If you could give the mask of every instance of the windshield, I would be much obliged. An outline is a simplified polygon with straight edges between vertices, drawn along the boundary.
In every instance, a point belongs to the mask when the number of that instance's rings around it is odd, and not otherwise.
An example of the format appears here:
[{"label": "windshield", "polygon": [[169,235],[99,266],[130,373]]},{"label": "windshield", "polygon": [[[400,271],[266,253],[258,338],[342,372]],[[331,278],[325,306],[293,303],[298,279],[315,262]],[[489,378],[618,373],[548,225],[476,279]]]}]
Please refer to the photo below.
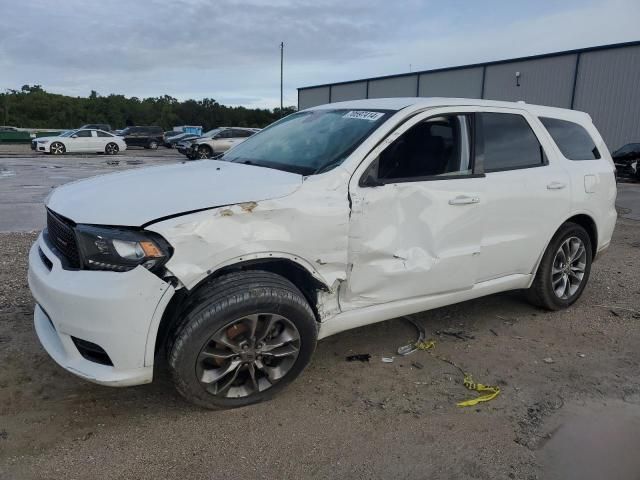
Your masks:
[{"label": "windshield", "polygon": [[342,109],[340,110],[316,110],[297,113],[288,116],[249,138],[226,153],[223,159],[228,161],[255,165],[308,175],[323,173],[341,164],[352,151],[390,116],[388,111],[366,111]]},{"label": "windshield", "polygon": [[202,134],[202,137],[212,138],[214,136],[222,130],[223,129],[217,128],[215,129],[213,129]]}]

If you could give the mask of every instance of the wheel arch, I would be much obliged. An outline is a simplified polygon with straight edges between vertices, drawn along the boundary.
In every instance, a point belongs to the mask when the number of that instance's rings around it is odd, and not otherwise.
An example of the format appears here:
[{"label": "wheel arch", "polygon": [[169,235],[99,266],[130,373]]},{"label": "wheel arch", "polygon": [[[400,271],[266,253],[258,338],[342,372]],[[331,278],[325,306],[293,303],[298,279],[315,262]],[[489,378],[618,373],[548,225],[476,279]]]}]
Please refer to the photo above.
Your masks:
[{"label": "wheel arch", "polygon": [[554,230],[552,235],[550,236],[539,255],[534,270],[533,270],[530,283],[532,283],[537,273],[543,257],[551,241],[561,227],[568,223],[574,223],[583,227],[588,233],[592,246],[592,261],[595,257],[597,252],[598,238],[598,232],[596,223],[592,216],[587,213],[582,212],[580,213],[576,213],[564,221]]},{"label": "wheel arch", "polygon": [[262,270],[280,275],[292,282],[300,290],[307,300],[318,322],[320,318],[317,308],[319,291],[329,291],[329,287],[318,277],[317,273],[313,272],[292,258],[271,256],[264,258],[258,258],[239,261],[221,266],[210,273],[192,288],[188,291],[185,287],[177,291],[165,309],[156,333],[154,351],[156,356],[160,353],[175,330],[179,326],[182,312],[191,306],[193,302],[198,300],[198,293],[205,286],[226,274],[233,272]]}]

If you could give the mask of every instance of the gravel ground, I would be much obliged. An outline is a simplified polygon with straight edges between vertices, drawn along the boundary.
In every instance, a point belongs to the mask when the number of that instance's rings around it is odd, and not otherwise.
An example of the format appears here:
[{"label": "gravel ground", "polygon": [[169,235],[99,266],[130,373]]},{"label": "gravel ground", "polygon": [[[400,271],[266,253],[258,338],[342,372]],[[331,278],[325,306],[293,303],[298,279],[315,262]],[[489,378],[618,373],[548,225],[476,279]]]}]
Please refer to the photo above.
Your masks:
[{"label": "gravel ground", "polygon": [[[637,453],[640,442],[640,374],[637,368],[640,361],[640,223],[620,218],[611,248],[593,267],[590,283],[580,301],[568,310],[551,313],[530,307],[516,291],[418,314],[436,344],[434,353],[455,361],[482,383],[501,385],[502,393],[493,401],[470,408],[456,407],[455,402],[474,396],[464,389],[459,372],[423,350],[388,364],[380,361],[414,337],[413,329],[402,320],[394,320],[336,335],[320,342],[311,366],[280,396],[268,403],[232,411],[212,412],[189,406],[174,392],[162,369],[152,385],[115,390],[84,382],[56,366],[39,345],[32,328],[32,301],[26,282],[27,252],[35,234],[0,234],[0,478],[99,478],[445,478],[468,479],[638,478],[640,463]],[[346,354],[371,353],[370,363],[345,362]],[[464,340],[435,332],[447,329],[464,330],[471,338]]]}]

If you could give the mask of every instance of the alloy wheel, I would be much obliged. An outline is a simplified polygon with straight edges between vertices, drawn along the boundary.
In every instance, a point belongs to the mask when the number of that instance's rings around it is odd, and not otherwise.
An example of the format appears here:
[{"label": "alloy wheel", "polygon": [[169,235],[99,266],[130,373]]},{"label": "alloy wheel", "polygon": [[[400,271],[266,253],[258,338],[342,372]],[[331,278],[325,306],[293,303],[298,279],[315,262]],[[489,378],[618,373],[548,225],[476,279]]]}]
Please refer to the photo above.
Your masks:
[{"label": "alloy wheel", "polygon": [[244,316],[222,327],[208,339],[198,356],[196,362],[196,375],[203,388],[212,395],[225,398],[240,398],[264,391],[272,387],[282,379],[294,365],[299,354],[301,342],[299,331],[291,321],[281,315],[269,313],[258,313]]},{"label": "alloy wheel", "polygon": [[584,277],[587,264],[586,249],[582,240],[577,237],[573,236],[566,239],[562,242],[555,255],[551,270],[552,282],[552,287],[556,296],[561,299],[565,300],[573,296],[579,289]]},{"label": "alloy wheel", "polygon": [[106,147],[106,153],[110,155],[114,155],[114,154],[118,153],[119,149],[117,145],[114,143],[108,143]]},{"label": "alloy wheel", "polygon": [[65,150],[64,146],[60,143],[56,142],[51,145],[50,150],[54,155],[58,155],[63,154]]}]

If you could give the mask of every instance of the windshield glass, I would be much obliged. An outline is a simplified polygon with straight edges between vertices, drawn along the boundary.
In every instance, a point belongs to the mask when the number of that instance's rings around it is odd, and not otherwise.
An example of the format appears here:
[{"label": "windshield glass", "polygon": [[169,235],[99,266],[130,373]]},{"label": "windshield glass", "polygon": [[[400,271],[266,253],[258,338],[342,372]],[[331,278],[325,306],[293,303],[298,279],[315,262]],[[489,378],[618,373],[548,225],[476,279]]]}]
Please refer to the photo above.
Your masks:
[{"label": "windshield glass", "polygon": [[301,112],[288,116],[249,138],[226,153],[223,158],[224,160],[261,166],[307,175],[322,173],[340,165],[353,150],[389,117],[389,111],[370,111],[342,109],[338,110],[317,110]]},{"label": "windshield glass", "polygon": [[214,136],[223,129],[218,128],[205,132],[206,133],[202,134],[202,137],[212,138]]},{"label": "windshield glass", "polygon": [[69,137],[76,133],[79,130],[72,130],[70,131],[66,131],[59,135],[61,137]]}]

